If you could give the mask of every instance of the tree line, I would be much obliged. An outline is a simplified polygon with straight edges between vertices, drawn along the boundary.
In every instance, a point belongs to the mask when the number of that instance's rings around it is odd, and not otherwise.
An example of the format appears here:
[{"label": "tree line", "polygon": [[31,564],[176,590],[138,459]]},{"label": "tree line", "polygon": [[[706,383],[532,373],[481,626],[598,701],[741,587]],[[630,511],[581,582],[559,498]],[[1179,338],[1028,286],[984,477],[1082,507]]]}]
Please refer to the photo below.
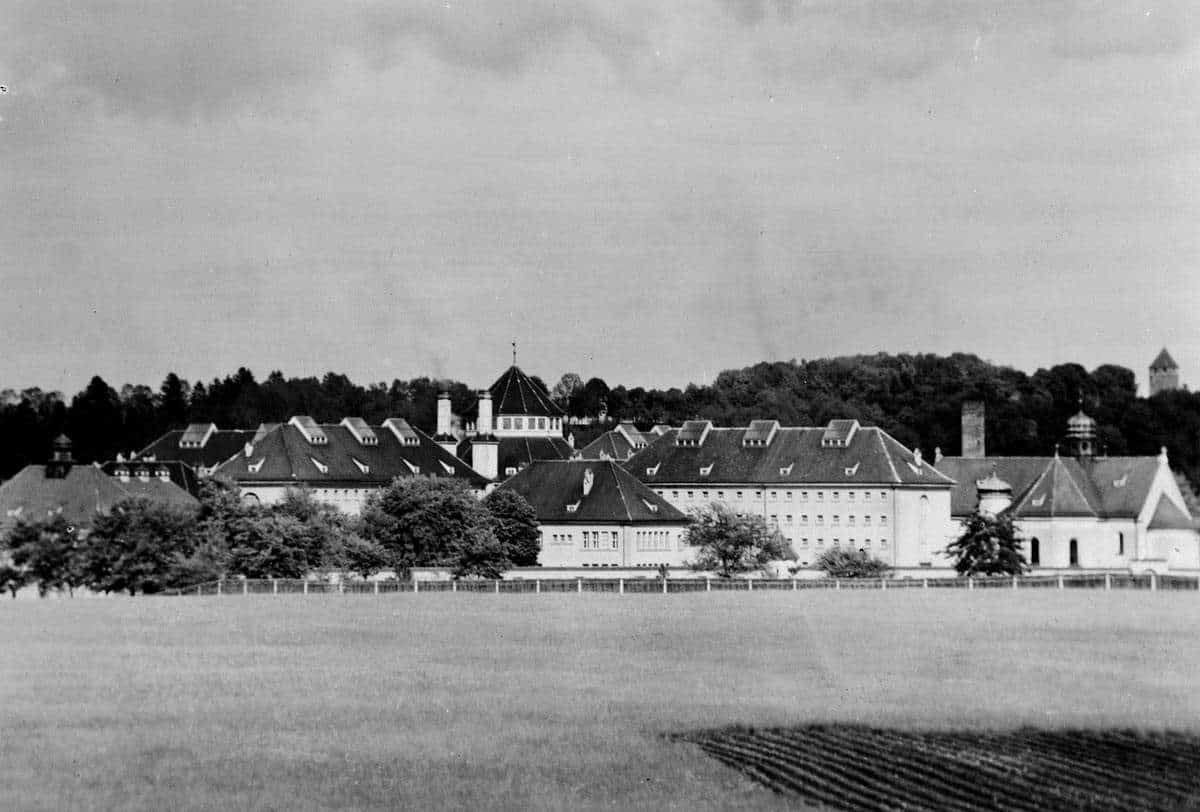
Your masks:
[{"label": "tree line", "polygon": [[[665,389],[610,387],[604,380],[566,373],[551,387],[533,378],[570,416],[633,420],[642,427],[703,417],[721,425],[746,425],[751,419],[774,418],[787,425],[820,425],[841,416],[881,427],[909,446],[952,455],[960,453],[960,410],[963,400],[983,400],[987,409],[987,448],[990,455],[1049,455],[1062,440],[1068,418],[1081,407],[1097,420],[1100,450],[1110,455],[1149,455],[1166,446],[1174,465],[1200,485],[1200,394],[1183,391],[1165,392],[1150,398],[1138,397],[1134,372],[1121,366],[1102,365],[1090,371],[1077,364],[1063,364],[1029,373],[989,363],[971,354],[882,354],[762,363],[720,373],[711,384]],[[403,417],[426,432],[435,431],[437,394],[448,390],[455,413],[474,421],[475,391],[462,382],[425,377],[360,385],[333,371],[320,378],[286,378],[277,370],[261,382],[246,368],[224,378],[190,384],[171,372],[158,388],[127,384],[117,391],[98,376],[68,402],[61,394],[34,389],[0,391],[0,478],[7,478],[28,463],[45,461],[53,437],[64,431],[73,439],[78,460],[101,461],[142,448],[165,431],[192,422],[213,422],[226,428],[250,428],[305,413],[324,423],[358,415],[375,424],[390,416]]]},{"label": "tree line", "polygon": [[134,498],[121,501],[110,512],[97,515],[89,532],[81,533],[61,516],[15,524],[0,541],[0,588],[14,594],[23,586],[35,585],[41,595],[84,588],[103,593],[153,594],[222,578],[298,578],[347,573],[365,578],[386,570],[405,578],[413,567],[446,567],[454,577],[497,577],[511,567],[536,565],[540,544],[535,512],[519,494],[499,489],[481,500],[457,480],[409,476],[369,496],[361,516],[353,517],[318,501],[303,489],[291,491],[278,504],[267,506],[244,503],[233,486],[215,477],[203,481],[198,509]]}]

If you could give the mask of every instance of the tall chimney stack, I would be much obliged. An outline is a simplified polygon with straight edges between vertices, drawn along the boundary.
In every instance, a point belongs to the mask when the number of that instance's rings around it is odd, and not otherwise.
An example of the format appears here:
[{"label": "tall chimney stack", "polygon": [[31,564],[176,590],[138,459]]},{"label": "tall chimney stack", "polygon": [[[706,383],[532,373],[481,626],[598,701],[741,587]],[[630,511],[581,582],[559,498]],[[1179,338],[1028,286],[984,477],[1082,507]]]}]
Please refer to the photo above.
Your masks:
[{"label": "tall chimney stack", "polygon": [[471,442],[472,464],[473,469],[482,476],[494,481],[498,478],[498,452],[499,444],[494,432],[492,410],[493,402],[489,391],[483,390],[478,393],[478,415],[476,427],[476,435]]},{"label": "tall chimney stack", "polygon": [[972,401],[963,401],[961,415],[962,457],[966,458],[981,459],[986,457],[985,434],[985,405],[983,401]]},{"label": "tall chimney stack", "polygon": [[436,439],[440,441],[452,435],[452,429],[451,422],[452,420],[450,396],[448,392],[441,392],[438,397],[437,408]]},{"label": "tall chimney stack", "polygon": [[481,390],[478,395],[478,414],[476,426],[477,435],[487,437],[493,435],[494,431],[494,427],[492,409],[493,404],[491,394],[486,390]]}]

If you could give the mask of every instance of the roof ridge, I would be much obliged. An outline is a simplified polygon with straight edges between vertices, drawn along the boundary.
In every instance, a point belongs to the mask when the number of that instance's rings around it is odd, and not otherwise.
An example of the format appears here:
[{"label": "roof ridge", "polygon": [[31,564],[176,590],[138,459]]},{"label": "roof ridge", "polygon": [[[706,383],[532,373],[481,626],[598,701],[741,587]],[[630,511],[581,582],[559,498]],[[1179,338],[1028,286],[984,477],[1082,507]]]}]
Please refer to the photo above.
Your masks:
[{"label": "roof ridge", "polygon": [[1079,484],[1066,465],[1061,458],[1056,458],[1059,462],[1059,464],[1072,487],[1093,516],[1098,516],[1096,507],[1083,491]]},{"label": "roof ridge", "polygon": [[896,483],[900,483],[902,480],[895,465],[890,452],[883,438],[883,432],[876,428],[875,434],[893,477]]},{"label": "roof ridge", "polygon": [[617,488],[618,494],[621,500],[622,505],[624,509],[626,518],[632,522],[633,518],[628,502],[625,497],[620,478],[617,474],[612,471],[615,463],[611,461],[600,461],[607,462],[608,467]]}]

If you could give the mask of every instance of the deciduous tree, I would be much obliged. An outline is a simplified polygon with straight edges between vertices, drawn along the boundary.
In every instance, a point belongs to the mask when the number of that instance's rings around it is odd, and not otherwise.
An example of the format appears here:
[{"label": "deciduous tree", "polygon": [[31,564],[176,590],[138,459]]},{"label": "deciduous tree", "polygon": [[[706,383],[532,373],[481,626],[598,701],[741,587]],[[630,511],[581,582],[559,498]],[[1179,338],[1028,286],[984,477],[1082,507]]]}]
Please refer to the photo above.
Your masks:
[{"label": "deciduous tree", "polygon": [[97,516],[91,532],[82,546],[84,573],[88,587],[102,592],[155,593],[180,584],[176,581],[178,563],[194,553],[197,541],[196,510],[142,498],[120,500],[108,513]]},{"label": "deciduous tree", "polygon": [[835,578],[874,578],[885,577],[890,573],[892,568],[884,562],[871,556],[863,550],[855,551],[835,547],[824,552],[817,558],[816,566]]},{"label": "deciduous tree", "polygon": [[520,494],[510,490],[499,489],[488,495],[482,502],[490,515],[492,531],[513,566],[528,567],[537,565],[540,548],[540,536],[536,512]]},{"label": "deciduous tree", "polygon": [[771,562],[796,559],[796,555],[788,543],[778,531],[769,528],[761,516],[739,516],[725,505],[713,504],[696,512],[693,523],[686,532],[686,541],[697,550],[697,558],[689,565],[695,570],[714,571],[723,578],[754,571],[766,571]]}]

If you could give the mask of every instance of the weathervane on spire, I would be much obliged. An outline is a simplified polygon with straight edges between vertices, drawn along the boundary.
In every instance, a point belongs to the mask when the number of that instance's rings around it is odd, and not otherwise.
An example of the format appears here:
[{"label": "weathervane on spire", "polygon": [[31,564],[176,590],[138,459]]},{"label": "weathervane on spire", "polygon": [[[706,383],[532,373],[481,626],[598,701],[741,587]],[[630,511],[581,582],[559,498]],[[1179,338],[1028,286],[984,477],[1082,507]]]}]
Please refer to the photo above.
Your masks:
[{"label": "weathervane on spire", "polygon": [[517,344],[515,340],[512,343],[513,366],[516,366],[517,358]]}]

